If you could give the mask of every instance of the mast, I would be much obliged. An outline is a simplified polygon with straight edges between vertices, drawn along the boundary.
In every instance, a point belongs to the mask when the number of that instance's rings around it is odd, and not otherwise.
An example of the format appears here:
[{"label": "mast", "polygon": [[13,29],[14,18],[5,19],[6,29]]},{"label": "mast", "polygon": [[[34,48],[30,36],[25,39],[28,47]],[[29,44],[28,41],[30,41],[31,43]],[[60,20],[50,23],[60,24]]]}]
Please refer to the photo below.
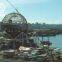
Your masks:
[{"label": "mast", "polygon": [[17,11],[15,12],[19,13],[18,9],[8,0],[5,0]]}]

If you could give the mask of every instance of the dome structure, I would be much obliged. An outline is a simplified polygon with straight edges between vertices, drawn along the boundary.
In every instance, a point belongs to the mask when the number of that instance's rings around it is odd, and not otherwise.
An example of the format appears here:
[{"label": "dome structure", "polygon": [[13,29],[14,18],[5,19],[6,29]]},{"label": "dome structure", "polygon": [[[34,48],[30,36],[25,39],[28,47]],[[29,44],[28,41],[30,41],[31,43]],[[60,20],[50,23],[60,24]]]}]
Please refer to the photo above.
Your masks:
[{"label": "dome structure", "polygon": [[2,25],[2,30],[9,34],[13,37],[15,38],[16,36],[23,32],[26,33],[28,29],[28,25],[26,20],[24,16],[18,13],[11,13],[7,15],[3,18],[2,23],[1,27]]},{"label": "dome structure", "polygon": [[16,23],[23,24],[27,23],[27,22],[24,16],[18,13],[11,13],[7,15],[3,18],[2,22],[5,23]]}]

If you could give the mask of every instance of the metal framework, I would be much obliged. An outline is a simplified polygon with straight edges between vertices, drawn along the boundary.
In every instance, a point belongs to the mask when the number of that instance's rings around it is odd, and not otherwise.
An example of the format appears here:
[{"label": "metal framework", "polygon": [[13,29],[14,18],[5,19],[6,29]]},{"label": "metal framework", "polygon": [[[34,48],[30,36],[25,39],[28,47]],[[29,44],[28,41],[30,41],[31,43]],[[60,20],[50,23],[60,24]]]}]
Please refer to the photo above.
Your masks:
[{"label": "metal framework", "polygon": [[16,39],[15,41],[13,40],[11,41],[14,43],[10,44],[14,46],[15,49],[15,45],[17,42],[21,43],[21,41],[23,46],[25,42],[26,43],[28,39],[27,40],[27,35],[28,27],[27,22],[25,18],[25,17],[18,13],[11,13],[7,15],[6,15],[2,21],[2,29],[6,32],[6,36],[7,35],[9,39]]}]

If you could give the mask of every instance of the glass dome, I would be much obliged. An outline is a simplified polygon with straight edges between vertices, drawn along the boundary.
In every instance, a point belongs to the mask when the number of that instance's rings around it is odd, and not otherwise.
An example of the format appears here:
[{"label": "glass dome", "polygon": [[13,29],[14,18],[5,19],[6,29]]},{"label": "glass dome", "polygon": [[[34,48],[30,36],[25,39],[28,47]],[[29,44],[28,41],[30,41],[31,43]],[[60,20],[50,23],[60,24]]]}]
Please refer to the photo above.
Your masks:
[{"label": "glass dome", "polygon": [[4,23],[16,23],[23,24],[27,23],[27,22],[24,16],[18,13],[11,13],[7,15],[6,15],[2,21]]}]

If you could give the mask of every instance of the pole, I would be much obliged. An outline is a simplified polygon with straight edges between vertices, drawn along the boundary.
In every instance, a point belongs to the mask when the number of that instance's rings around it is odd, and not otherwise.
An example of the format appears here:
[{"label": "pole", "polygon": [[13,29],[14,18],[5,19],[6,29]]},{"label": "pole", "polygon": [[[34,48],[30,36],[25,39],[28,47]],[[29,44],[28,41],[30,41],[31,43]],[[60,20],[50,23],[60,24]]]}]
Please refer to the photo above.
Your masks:
[{"label": "pole", "polygon": [[43,40],[43,35],[42,37],[42,42]]},{"label": "pole", "polygon": [[18,13],[20,12],[16,9],[18,8],[14,8],[16,7],[8,0],[6,0],[17,12]]}]

